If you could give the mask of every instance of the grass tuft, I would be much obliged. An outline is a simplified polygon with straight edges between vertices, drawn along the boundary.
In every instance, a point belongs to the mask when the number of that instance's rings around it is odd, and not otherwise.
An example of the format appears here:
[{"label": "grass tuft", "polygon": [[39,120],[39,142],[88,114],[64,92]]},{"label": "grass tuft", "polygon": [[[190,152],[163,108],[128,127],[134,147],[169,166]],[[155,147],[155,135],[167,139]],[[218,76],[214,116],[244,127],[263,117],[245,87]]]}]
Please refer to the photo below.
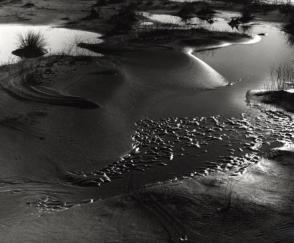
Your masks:
[{"label": "grass tuft", "polygon": [[46,48],[45,50],[46,42],[43,35],[39,32],[28,31],[25,35],[19,35],[19,38],[18,49],[12,52],[14,54],[23,58],[29,58],[38,57],[43,55],[47,53],[47,52]]},{"label": "grass tuft", "polygon": [[22,49],[26,48],[39,50],[44,49],[44,48],[46,44],[45,40],[43,36],[40,32],[36,32],[30,31],[24,35],[20,35],[19,38],[19,48]]},{"label": "grass tuft", "polygon": [[271,70],[271,75],[270,82],[267,86],[266,89],[272,91],[278,91],[290,89],[294,88],[294,70],[292,66],[288,64],[284,64],[277,67],[272,67]]}]

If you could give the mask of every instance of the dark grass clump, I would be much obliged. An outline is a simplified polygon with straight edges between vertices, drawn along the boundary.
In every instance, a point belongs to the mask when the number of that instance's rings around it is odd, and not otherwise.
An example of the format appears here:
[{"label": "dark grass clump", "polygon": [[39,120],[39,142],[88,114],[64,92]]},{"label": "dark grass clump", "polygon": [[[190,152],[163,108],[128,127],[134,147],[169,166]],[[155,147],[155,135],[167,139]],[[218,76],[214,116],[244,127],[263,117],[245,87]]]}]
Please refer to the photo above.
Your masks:
[{"label": "dark grass clump", "polygon": [[47,53],[47,50],[45,49],[46,43],[44,37],[41,33],[37,32],[30,31],[25,34],[26,35],[21,35],[19,36],[19,40],[18,49],[12,52],[13,54],[18,56],[22,58],[32,58],[41,56]]},{"label": "dark grass clump", "polygon": [[294,17],[293,13],[294,11],[293,11],[288,20],[286,24],[284,24],[283,29],[284,31],[287,35],[288,44],[291,46],[294,46]]},{"label": "dark grass clump", "polygon": [[249,7],[246,7],[242,9],[241,14],[242,14],[240,18],[241,23],[247,23],[253,20],[254,19],[253,10],[253,9]]},{"label": "dark grass clump", "polygon": [[94,5],[94,7],[99,7],[107,5],[107,1],[105,0],[97,0],[97,1]]},{"label": "dark grass clump", "polygon": [[31,8],[35,7],[35,4],[31,3],[27,3],[22,6],[24,8]]},{"label": "dark grass clump", "polygon": [[186,2],[176,14],[178,16],[184,21],[186,21],[194,17],[198,17],[199,19],[207,21],[213,23],[213,19],[216,12],[208,3],[202,3],[202,2],[198,4],[194,2]]},{"label": "dark grass clump", "polygon": [[239,29],[239,27],[241,24],[245,24],[248,23],[254,19],[253,10],[252,6],[248,6],[250,7],[244,7],[241,11],[241,16],[239,17],[233,17],[228,24],[234,29],[234,28]]},{"label": "dark grass clump", "polygon": [[151,30],[137,33],[136,39],[132,40],[135,42],[137,41],[147,43],[151,43],[164,44],[169,43],[175,41],[184,45],[195,46],[211,44],[216,44],[220,41],[233,41],[237,39],[243,38],[247,38],[250,36],[243,34],[218,31],[214,31],[212,32],[208,30],[201,28],[196,28],[184,29],[172,28],[168,29],[152,29]]},{"label": "dark grass clump", "polygon": [[43,49],[45,45],[46,45],[45,40],[42,34],[38,32],[28,31],[30,32],[26,32],[28,33],[24,35],[20,35],[19,40],[19,48],[24,49],[22,48],[39,49]]},{"label": "dark grass clump", "polygon": [[288,22],[284,25],[284,28],[285,32],[289,33],[290,34],[294,35],[294,17],[293,15],[289,18]]},{"label": "dark grass clump", "polygon": [[99,19],[100,17],[100,15],[99,10],[98,10],[93,7],[92,7],[90,12],[89,15],[86,16],[82,19],[84,20],[88,20]]},{"label": "dark grass clump", "polygon": [[182,8],[178,11],[177,16],[179,16],[183,20],[185,21],[196,16],[195,9],[195,7],[193,3],[185,3]]},{"label": "dark grass clump", "polygon": [[114,27],[108,32],[108,35],[126,34],[132,31],[133,27],[138,21],[138,17],[136,13],[136,6],[132,4],[131,4],[121,8],[118,13],[110,18],[108,22]]},{"label": "dark grass clump", "polygon": [[291,65],[285,64],[286,65],[281,65],[277,67],[272,67],[271,70],[271,76],[270,83],[267,88],[267,90],[275,90],[273,91],[280,90],[285,90],[291,88],[291,90],[294,86],[294,69]]},{"label": "dark grass clump", "polygon": [[203,19],[201,20],[205,20],[209,22],[212,22],[214,17],[216,13],[217,12],[208,5],[205,6],[196,13],[198,18]]}]

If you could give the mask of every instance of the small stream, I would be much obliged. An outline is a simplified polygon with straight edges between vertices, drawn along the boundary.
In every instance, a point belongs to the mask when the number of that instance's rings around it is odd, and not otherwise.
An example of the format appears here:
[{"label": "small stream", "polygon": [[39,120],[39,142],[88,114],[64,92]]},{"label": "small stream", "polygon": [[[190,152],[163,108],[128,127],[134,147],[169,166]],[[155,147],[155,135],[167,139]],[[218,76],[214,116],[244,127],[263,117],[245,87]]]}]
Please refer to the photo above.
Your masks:
[{"label": "small stream", "polygon": [[[269,143],[292,142],[293,120],[280,111],[271,112],[262,107],[258,109],[249,105],[246,100],[246,92],[251,89],[264,88],[269,81],[271,68],[278,65],[291,63],[293,59],[293,48],[288,44],[286,35],[280,31],[280,25],[268,23],[253,24],[251,34],[267,33],[260,42],[246,45],[236,44],[214,50],[198,51],[189,54],[184,52],[158,49],[140,50],[119,56],[120,74],[115,76],[102,76],[106,82],[113,82],[114,89],[106,91],[111,94],[102,102],[100,96],[95,93],[96,82],[89,83],[91,100],[103,105],[101,109],[86,111],[65,108],[47,107],[42,109],[50,115],[46,118],[47,132],[55,135],[42,142],[22,134],[17,136],[10,129],[2,128],[2,138],[5,142],[1,148],[1,153],[5,158],[0,165],[2,173],[12,175],[1,180],[5,205],[11,204],[18,218],[37,207],[43,212],[65,210],[77,204],[92,202],[102,197],[107,197],[127,192],[150,183],[166,180],[209,173],[208,168],[218,168],[223,169],[242,166],[257,161],[270,147]],[[45,26],[0,25],[0,34],[8,37],[0,40],[0,59],[3,64],[14,58],[10,53],[17,47],[17,35],[31,29],[45,33],[50,53],[58,53],[78,38],[85,42],[95,42],[100,41],[98,34]],[[60,161],[64,162],[61,173],[67,173],[67,181],[63,181],[58,170]],[[10,215],[3,215],[4,220],[14,220]],[[40,178],[53,178],[50,182],[40,180]],[[25,108],[30,108],[31,103],[21,104]],[[70,91],[82,92],[78,86]],[[32,207],[28,209],[24,202],[28,202]],[[6,102],[2,96],[3,110]],[[27,153],[33,149],[33,153]]]},{"label": "small stream", "polygon": [[[217,49],[202,51],[196,51],[192,54],[201,60],[229,83],[229,86],[200,90],[207,85],[204,80],[209,81],[209,75],[201,78],[188,69],[180,69],[184,62],[186,67],[193,67],[192,64],[185,63],[185,59],[180,56],[158,52],[146,51],[135,63],[133,59],[136,54],[124,57],[124,69],[132,83],[132,96],[129,89],[121,88],[114,98],[115,103],[124,100],[123,104],[117,104],[124,112],[129,113],[128,118],[135,122],[142,117],[149,117],[138,125],[134,140],[134,149],[123,161],[132,166],[132,161],[140,160],[137,172],[133,172],[131,178],[122,179],[126,183],[130,183],[139,187],[147,183],[159,181],[199,171],[206,166],[208,161],[221,161],[220,157],[233,156],[232,151],[239,151],[239,145],[243,152],[237,156],[244,157],[248,151],[245,145],[244,152],[240,143],[259,147],[259,142],[272,139],[266,136],[256,140],[254,135],[242,134],[242,123],[245,122],[249,126],[247,132],[251,133],[250,128],[271,130],[275,131],[274,140],[284,140],[284,130],[292,131],[291,126],[285,127],[279,117],[287,119],[287,116],[277,113],[272,116],[265,108],[257,109],[249,105],[246,100],[246,92],[251,89],[264,89],[270,82],[270,75],[272,68],[282,64],[290,64],[293,60],[293,48],[288,44],[287,37],[280,29],[280,25],[265,23],[260,23],[252,25],[251,34],[266,33],[260,42],[249,44],[237,44]],[[206,136],[211,131],[218,131],[216,125],[232,118],[241,127],[230,127],[227,135],[233,140],[227,144],[223,138],[216,142],[210,142],[213,138],[199,139],[203,134],[193,135],[193,126],[189,127],[190,122],[198,132],[199,127],[206,131]],[[101,169],[115,175],[115,164],[111,164]],[[115,190],[116,181],[104,186]],[[146,146],[151,151],[151,155],[144,155]],[[261,124],[258,119],[265,119],[272,122]],[[264,148],[257,154],[261,155],[269,148]],[[150,161],[152,153],[155,158],[152,165]],[[218,132],[211,136],[218,140]],[[182,143],[186,143],[187,147],[177,147]],[[186,82],[187,77],[193,82]],[[231,148],[224,148],[232,143]],[[193,145],[197,150],[192,151]],[[125,164],[118,160],[118,164]],[[162,166],[153,167],[153,164]],[[113,168],[112,173],[108,168]],[[174,76],[172,72],[178,72]],[[141,141],[145,137],[147,141]],[[236,143],[232,142],[236,137]],[[157,142],[152,139],[157,138]]]},{"label": "small stream", "polygon": [[[111,134],[114,127],[116,132],[122,125],[132,128],[132,124],[136,123],[131,141],[132,149],[126,154],[117,154],[119,158],[113,162],[103,163],[94,170],[82,171],[68,171],[68,178],[73,184],[81,186],[89,185],[94,186],[99,184],[101,196],[110,193],[121,193],[150,183],[203,173],[214,164],[228,164],[232,167],[252,162],[257,162],[259,157],[264,155],[271,147],[284,142],[290,143],[292,139],[292,118],[282,112],[276,111],[272,112],[265,107],[256,108],[247,103],[246,96],[247,91],[251,89],[262,89],[268,86],[272,67],[282,64],[290,64],[293,60],[293,49],[288,43],[286,35],[281,31],[279,25],[267,23],[252,24],[251,34],[256,35],[260,33],[265,34],[260,41],[249,44],[235,44],[217,49],[187,53],[164,50],[142,50],[124,54],[120,59],[123,76],[126,80],[115,93],[107,107],[109,113],[104,115],[110,119],[118,118],[120,122],[112,127],[104,126],[104,132]],[[125,135],[120,136],[112,140],[112,145],[125,141]]]}]

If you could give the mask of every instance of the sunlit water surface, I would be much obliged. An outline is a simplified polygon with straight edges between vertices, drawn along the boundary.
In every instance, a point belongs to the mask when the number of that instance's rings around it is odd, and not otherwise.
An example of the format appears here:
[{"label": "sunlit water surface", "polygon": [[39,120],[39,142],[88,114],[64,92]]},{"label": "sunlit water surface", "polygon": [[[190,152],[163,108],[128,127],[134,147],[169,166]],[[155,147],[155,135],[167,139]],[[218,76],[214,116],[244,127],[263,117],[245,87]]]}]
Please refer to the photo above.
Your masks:
[{"label": "sunlit water surface", "polygon": [[16,24],[0,24],[0,64],[4,64],[10,62],[14,62],[18,60],[18,58],[10,52],[18,48],[19,41],[19,37],[31,31],[36,33],[40,33],[44,38],[46,43],[45,50],[46,48],[49,54],[63,53],[76,54],[88,54],[93,55],[93,53],[84,50],[76,47],[76,44],[80,42],[96,43],[102,41],[98,38],[102,36],[101,35],[91,32],[76,30],[69,29],[43,25],[37,26],[24,25]]},{"label": "sunlit water surface", "polygon": [[[115,121],[111,124],[104,124],[99,128],[104,135],[112,138],[111,143],[112,148],[122,146],[130,135],[123,133],[118,136],[118,131],[128,128],[135,129],[131,141],[131,152],[123,153],[114,150],[113,155],[117,154],[117,160],[102,161],[94,170],[87,170],[81,164],[81,170],[68,171],[71,182],[75,184],[91,183],[100,185],[99,195],[124,191],[131,187],[139,187],[147,183],[165,180],[184,175],[197,174],[205,168],[212,162],[220,163],[224,157],[234,157],[238,163],[247,156],[253,162],[269,148],[264,141],[276,142],[291,141],[292,123],[288,116],[278,112],[273,114],[262,109],[252,108],[246,100],[246,92],[251,89],[263,89],[269,84],[272,67],[282,64],[288,64],[292,62],[293,56],[293,49],[288,43],[287,36],[281,31],[278,25],[264,23],[252,26],[250,34],[268,33],[259,41],[248,44],[235,44],[216,49],[203,51],[176,52],[167,50],[155,49],[140,50],[124,54],[119,58],[125,82],[121,83],[114,93],[107,107],[108,113],[103,115],[105,119]],[[97,150],[102,151],[109,149],[109,144],[105,143],[97,138]],[[91,99],[99,101],[99,97],[92,95]],[[264,129],[273,133],[263,133]],[[144,118],[148,120],[137,122]],[[135,121],[137,125],[133,127]]]},{"label": "sunlit water surface", "polygon": [[233,32],[238,30],[236,29],[232,29],[232,27],[228,24],[232,17],[236,17],[240,16],[240,13],[231,11],[222,11],[216,13],[213,18],[213,23],[209,23],[205,20],[199,19],[201,18],[195,17],[191,18],[185,21],[181,18],[180,17],[168,14],[158,14],[146,12],[139,13],[149,21],[144,21],[143,20],[142,25],[146,28],[150,27],[151,29],[154,25],[156,28],[156,23],[174,26],[186,27],[191,28],[199,27],[207,29],[213,31],[228,31]]},{"label": "sunlit water surface", "polygon": [[[125,112],[129,113],[128,118],[135,122],[141,117],[147,117],[155,121],[140,126],[133,144],[135,147],[126,161],[127,164],[129,160],[137,161],[139,156],[139,168],[143,167],[145,172],[133,172],[132,177],[132,183],[138,186],[143,184],[186,174],[197,168],[204,166],[207,161],[212,160],[221,161],[213,156],[229,156],[230,148],[224,149],[221,144],[224,140],[220,139],[218,145],[207,141],[200,142],[201,149],[197,150],[199,140],[189,136],[196,131],[185,126],[191,123],[199,124],[208,117],[220,115],[222,119],[233,117],[240,117],[243,112],[254,118],[244,121],[262,130],[264,125],[269,130],[276,131],[275,139],[283,140],[283,135],[278,131],[286,129],[281,121],[275,123],[271,122],[263,124],[258,122],[253,122],[256,116],[260,119],[266,119],[260,110],[251,107],[246,100],[246,92],[251,89],[263,89],[269,86],[272,68],[279,65],[292,63],[293,57],[293,50],[289,43],[286,35],[281,31],[278,25],[264,23],[252,26],[248,31],[252,34],[267,33],[260,41],[246,45],[235,44],[213,50],[188,52],[192,63],[179,55],[164,52],[148,50],[127,54],[123,58],[124,70],[132,84],[132,89],[124,85],[114,98],[114,102]],[[215,73],[222,76],[230,85],[215,89],[202,90],[197,88],[205,86],[205,81],[209,80],[209,75],[200,79],[196,71],[193,75],[193,65],[199,65],[195,70],[202,66],[202,61]],[[141,154],[141,149],[144,153],[146,147],[151,146],[150,150],[155,158],[153,163],[158,165],[163,160],[159,144],[161,140],[163,147],[172,159],[166,162],[167,166],[156,166],[149,169],[150,163],[144,164],[149,157]],[[175,154],[167,149],[169,142],[162,137],[170,133],[170,139],[175,135],[175,142],[185,140],[192,146],[196,147],[195,154],[189,155],[190,148],[175,148]],[[246,134],[243,141],[240,128],[233,128],[233,132],[228,136],[232,138],[236,136],[245,143],[250,143],[253,141],[247,141]],[[203,130],[215,130],[213,117],[205,125],[201,126]],[[143,142],[142,148],[136,144],[141,142],[142,131],[146,139],[150,136],[150,140]],[[105,186],[111,188],[115,188],[115,181]],[[175,126],[179,126],[179,137],[175,134]],[[119,160],[109,166],[115,168]],[[194,64],[191,54],[197,57]],[[151,137],[157,137],[158,141],[153,141]],[[205,148],[207,142],[212,149]],[[153,147],[152,142],[159,145]],[[140,59],[135,59],[141,54]],[[123,105],[120,100],[124,100]],[[126,177],[124,181],[129,181]],[[262,141],[267,138],[263,137]]]},{"label": "sunlit water surface", "polygon": [[[223,162],[227,166],[239,168],[246,163],[257,161],[270,146],[266,143],[292,142],[293,120],[284,114],[249,107],[246,101],[246,92],[250,89],[264,88],[269,80],[271,67],[293,61],[293,48],[288,44],[286,35],[275,25],[266,23],[252,26],[251,34],[268,33],[260,42],[248,45],[234,45],[207,51],[176,52],[167,50],[141,50],[125,54],[118,57],[121,64],[121,73],[116,76],[104,76],[99,82],[113,82],[110,90],[97,94],[97,82],[90,82],[84,92],[92,101],[103,104],[101,109],[90,111],[72,110],[65,108],[47,107],[50,115],[44,119],[58,125],[47,129],[54,134],[52,141],[41,142],[26,135],[12,136],[13,132],[4,127],[1,131],[6,134],[0,137],[6,142],[1,147],[1,154],[10,159],[9,163],[1,161],[1,170],[5,177],[1,178],[4,205],[8,213],[2,213],[1,217],[5,223],[36,213],[36,208],[42,212],[58,212],[76,205],[92,202],[102,197],[126,192],[149,183],[209,172],[208,167],[215,167]],[[84,41],[96,42],[99,35],[92,33],[46,27],[35,27],[13,25],[2,25],[0,32],[5,38],[0,38],[1,62],[9,61],[11,51],[17,47],[17,35],[23,31],[36,28],[46,34],[49,48],[52,52],[64,49],[74,40],[81,35]],[[78,94],[82,92],[78,86],[69,90]],[[53,143],[51,150],[47,150],[46,143]],[[62,181],[66,172],[68,181]],[[60,161],[69,162],[60,166]],[[50,178],[50,182],[39,179]],[[28,155],[33,145],[34,150]]]}]

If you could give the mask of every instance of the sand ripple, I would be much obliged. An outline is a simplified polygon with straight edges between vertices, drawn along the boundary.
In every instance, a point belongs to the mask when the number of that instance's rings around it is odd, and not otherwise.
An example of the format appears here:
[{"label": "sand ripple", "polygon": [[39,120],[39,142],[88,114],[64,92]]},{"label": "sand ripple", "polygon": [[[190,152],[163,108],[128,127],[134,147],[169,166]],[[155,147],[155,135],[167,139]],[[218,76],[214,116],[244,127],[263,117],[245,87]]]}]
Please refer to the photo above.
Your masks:
[{"label": "sand ripple", "polygon": [[69,106],[80,108],[94,109],[99,107],[99,105],[85,98],[62,93],[60,91],[44,86],[40,85],[36,85],[32,83],[26,78],[22,78],[21,75],[12,77],[11,78],[11,74],[0,82],[1,88],[6,91],[10,95],[19,99],[35,102],[43,103],[52,105]]}]

